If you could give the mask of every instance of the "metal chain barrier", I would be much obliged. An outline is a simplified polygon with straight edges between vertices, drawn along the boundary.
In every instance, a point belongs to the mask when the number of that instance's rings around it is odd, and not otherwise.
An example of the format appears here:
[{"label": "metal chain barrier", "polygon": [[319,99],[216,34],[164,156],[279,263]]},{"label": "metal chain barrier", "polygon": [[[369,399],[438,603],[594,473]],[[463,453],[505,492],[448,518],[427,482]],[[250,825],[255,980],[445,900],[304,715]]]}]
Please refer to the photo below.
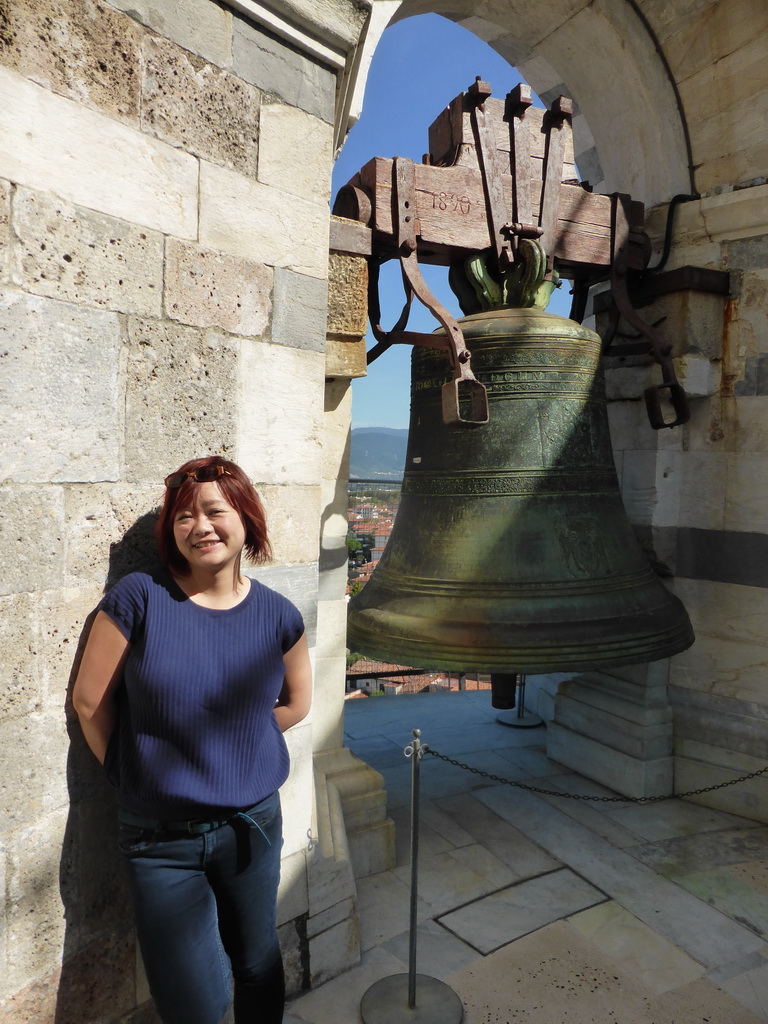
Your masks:
[{"label": "metal chain barrier", "polygon": [[647,804],[701,795],[732,786],[768,773],[768,766],[730,781],[681,793],[675,793],[667,795],[646,797],[612,796],[597,796],[550,790],[507,779],[460,762],[440,753],[423,743],[422,751],[438,758],[443,761],[486,779],[521,789],[536,794],[585,801],[608,803],[624,803]]}]

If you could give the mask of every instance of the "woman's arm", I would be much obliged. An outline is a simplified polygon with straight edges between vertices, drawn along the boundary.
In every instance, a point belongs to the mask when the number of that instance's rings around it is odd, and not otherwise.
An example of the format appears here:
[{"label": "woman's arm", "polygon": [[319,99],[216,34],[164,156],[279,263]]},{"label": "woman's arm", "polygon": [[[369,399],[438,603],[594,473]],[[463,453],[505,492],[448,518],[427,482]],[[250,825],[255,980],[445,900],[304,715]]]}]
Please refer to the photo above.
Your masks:
[{"label": "woman's arm", "polygon": [[283,684],[274,713],[281,731],[285,731],[305,718],[311,706],[312,690],[312,677],[306,633],[297,642],[284,656],[285,675]]},{"label": "woman's arm", "polygon": [[86,742],[97,758],[103,764],[109,740],[115,727],[116,713],[114,694],[122,676],[122,669],[130,644],[115,624],[102,610],[94,619],[73,690],[73,705],[77,713]]}]

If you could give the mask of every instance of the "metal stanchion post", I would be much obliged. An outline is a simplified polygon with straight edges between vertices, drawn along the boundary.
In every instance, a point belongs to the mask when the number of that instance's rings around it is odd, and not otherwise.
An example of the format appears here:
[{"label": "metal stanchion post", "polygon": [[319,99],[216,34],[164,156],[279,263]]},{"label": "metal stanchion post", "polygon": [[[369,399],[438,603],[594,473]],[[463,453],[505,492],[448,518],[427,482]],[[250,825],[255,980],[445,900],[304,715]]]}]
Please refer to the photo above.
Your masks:
[{"label": "metal stanchion post", "polygon": [[411,813],[411,883],[410,904],[409,973],[389,976],[373,984],[362,997],[360,1011],[364,1024],[460,1024],[463,1017],[463,1006],[457,994],[445,983],[437,979],[416,973],[416,942],[418,891],[418,876],[420,761],[427,747],[420,742],[420,729],[413,729],[413,741],[404,751],[406,757],[412,757]]}]

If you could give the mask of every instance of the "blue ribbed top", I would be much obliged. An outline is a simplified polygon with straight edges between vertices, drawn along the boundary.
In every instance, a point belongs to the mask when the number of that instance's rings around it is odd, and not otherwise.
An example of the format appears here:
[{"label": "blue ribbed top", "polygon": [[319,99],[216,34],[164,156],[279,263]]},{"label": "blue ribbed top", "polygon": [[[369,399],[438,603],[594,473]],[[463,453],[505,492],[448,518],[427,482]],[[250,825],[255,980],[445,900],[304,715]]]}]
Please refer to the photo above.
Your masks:
[{"label": "blue ribbed top", "polygon": [[289,756],[273,712],[284,678],[283,656],[299,639],[305,629],[300,613],[289,600],[251,578],[249,592],[239,604],[228,610],[209,609],[192,602],[166,574],[133,573],[123,578],[98,605],[114,622],[131,644],[118,694],[118,725],[108,747],[105,767],[112,782],[119,787],[121,806],[134,813],[164,819],[205,817],[209,811],[249,807],[276,790],[288,776]]}]

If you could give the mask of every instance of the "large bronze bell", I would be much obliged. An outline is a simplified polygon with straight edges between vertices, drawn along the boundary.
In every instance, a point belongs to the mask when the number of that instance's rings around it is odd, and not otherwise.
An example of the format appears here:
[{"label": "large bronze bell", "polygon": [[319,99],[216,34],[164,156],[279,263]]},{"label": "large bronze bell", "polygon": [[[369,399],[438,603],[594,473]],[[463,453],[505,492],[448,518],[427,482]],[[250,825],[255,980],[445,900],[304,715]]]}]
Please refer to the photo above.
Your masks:
[{"label": "large bronze bell", "polygon": [[487,387],[491,422],[471,429],[446,426],[441,417],[441,387],[451,377],[444,352],[420,347],[413,351],[411,419],[401,502],[389,543],[367,586],[349,603],[348,647],[375,658],[424,668],[499,673],[589,669],[652,661],[678,653],[693,643],[693,632],[683,605],[660,581],[640,547],[622,505],[609,435],[598,336],[577,323],[538,309],[506,308],[471,314],[460,321],[477,379]]}]

